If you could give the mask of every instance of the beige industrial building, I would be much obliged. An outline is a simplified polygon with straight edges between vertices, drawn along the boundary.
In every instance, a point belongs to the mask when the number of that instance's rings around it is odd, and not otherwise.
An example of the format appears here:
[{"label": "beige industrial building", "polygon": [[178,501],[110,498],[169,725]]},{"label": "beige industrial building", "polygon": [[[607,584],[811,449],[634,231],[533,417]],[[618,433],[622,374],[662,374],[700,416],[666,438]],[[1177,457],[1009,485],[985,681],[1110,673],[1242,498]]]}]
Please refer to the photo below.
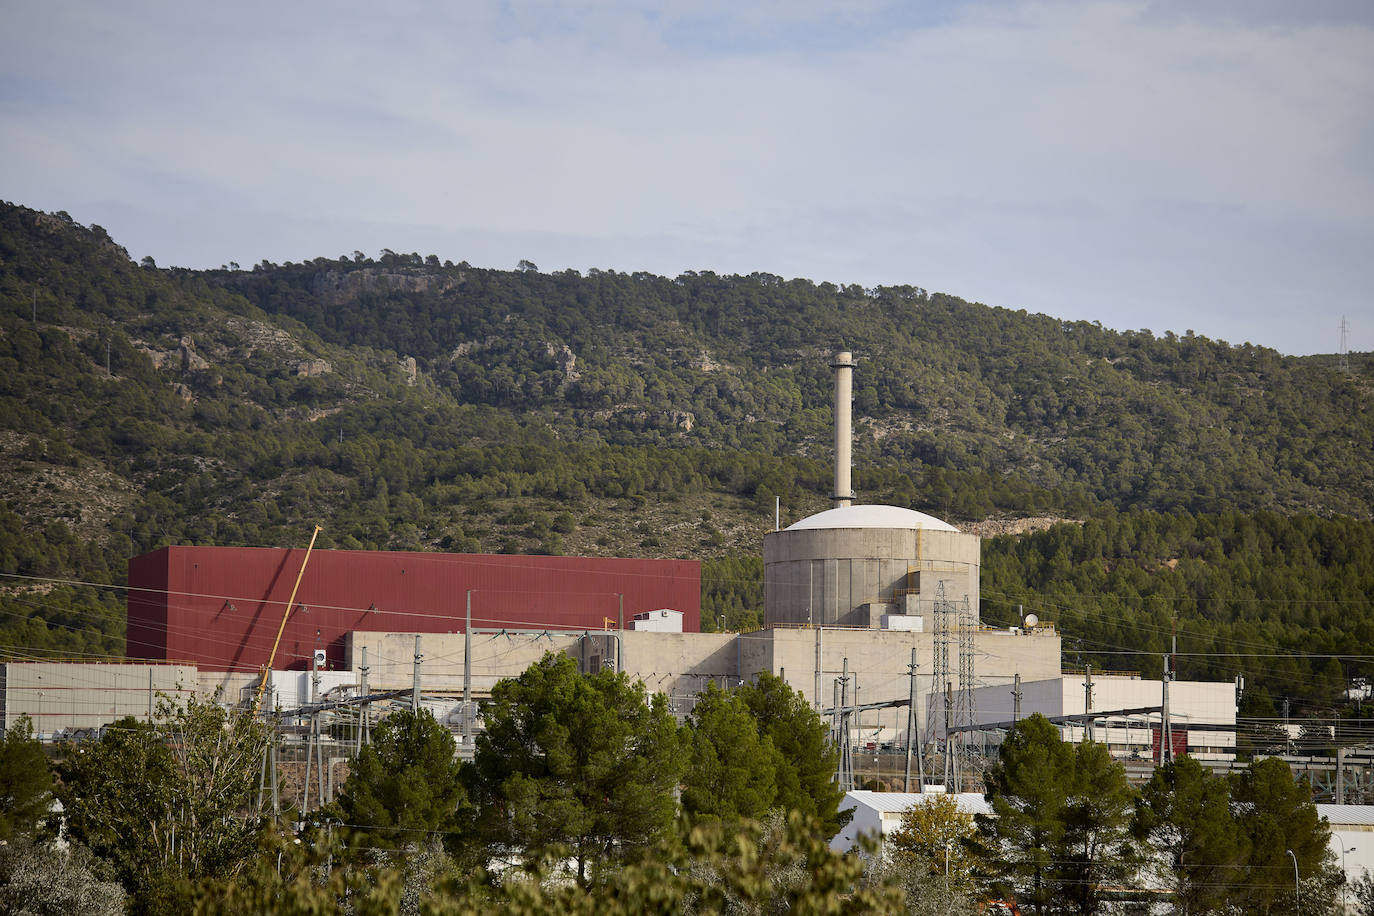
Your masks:
[{"label": "beige industrial building", "polygon": [[[916,679],[918,708],[931,685],[934,633],[896,630],[836,628],[788,629],[773,628],[750,633],[673,633],[626,631],[512,633],[505,631],[472,633],[472,666],[465,672],[465,634],[424,635],[420,643],[422,691],[460,697],[466,672],[473,697],[485,697],[499,679],[516,675],[551,650],[577,658],[585,671],[620,667],[652,693],[663,693],[677,713],[685,715],[708,682],[727,687],[755,679],[761,671],[781,677],[820,709],[833,705],[835,680],[847,671],[851,679],[847,701],[851,704],[871,704],[910,699],[909,661],[914,648],[919,662]],[[1010,685],[1017,674],[1032,681],[1059,676],[1060,638],[1051,628],[981,630],[974,636],[986,683]],[[366,649],[370,689],[401,690],[413,684],[415,634],[353,633],[349,645],[349,668],[358,671]],[[892,712],[904,738],[905,713]]]},{"label": "beige industrial building", "polygon": [[[584,670],[622,669],[651,692],[664,694],[679,717],[690,713],[696,697],[710,682],[726,688],[753,679],[765,671],[781,677],[820,709],[834,704],[837,677],[848,671],[847,704],[876,704],[908,699],[911,687],[909,664],[913,648],[918,660],[916,680],[918,709],[930,687],[934,633],[897,630],[835,628],[773,629],[749,633],[670,633],[647,631],[538,632],[476,631],[471,635],[472,659],[467,663],[464,634],[423,634],[418,641],[420,691],[445,721],[456,722],[466,677],[474,701],[485,699],[498,680],[516,676],[550,650],[576,658]],[[159,695],[182,699],[193,690],[210,697],[218,688],[227,703],[252,697],[259,674],[200,671],[190,666],[134,664],[60,664],[12,662],[4,664],[3,721],[7,728],[21,715],[29,715],[38,731],[49,736],[98,727],[128,715],[144,718]],[[312,672],[272,672],[268,706],[285,709],[358,694],[365,685],[369,693],[410,690],[416,678],[417,634],[354,632],[350,637],[346,670],[320,671],[312,689]],[[1018,674],[1029,681],[1058,677],[1060,640],[1051,629],[1032,630],[980,630],[976,635],[983,683],[1006,685]],[[905,710],[894,707],[886,711],[871,710],[855,727],[883,728],[883,741],[905,738]]]},{"label": "beige industrial building", "polygon": [[49,739],[74,736],[85,730],[94,730],[126,716],[149,718],[162,698],[181,704],[190,693],[203,690],[200,673],[193,666],[139,663],[10,662],[0,665],[0,723],[7,732],[21,716],[27,716],[35,733]]}]

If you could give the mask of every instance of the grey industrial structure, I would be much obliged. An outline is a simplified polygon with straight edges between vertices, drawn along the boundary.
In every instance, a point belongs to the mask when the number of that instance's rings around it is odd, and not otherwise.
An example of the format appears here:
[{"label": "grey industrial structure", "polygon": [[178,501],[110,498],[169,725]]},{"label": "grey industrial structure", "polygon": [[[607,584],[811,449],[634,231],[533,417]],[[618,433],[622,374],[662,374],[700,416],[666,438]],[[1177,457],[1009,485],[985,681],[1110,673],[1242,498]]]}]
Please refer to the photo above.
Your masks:
[{"label": "grey industrial structure", "polygon": [[[945,738],[945,726],[974,726],[988,720],[973,709],[979,692],[1008,692],[1014,684],[1060,679],[1061,638],[1051,625],[987,629],[978,624],[980,541],[926,514],[892,506],[854,505],[849,483],[849,395],[853,358],[846,351],[836,357],[836,455],[834,507],[764,536],[764,630],[747,633],[485,629],[457,634],[349,632],[342,671],[272,672],[270,706],[289,709],[401,690],[414,695],[468,739],[481,701],[499,679],[516,676],[548,650],[572,655],[589,671],[613,666],[667,697],[678,716],[686,716],[706,684],[735,685],[766,672],[778,676],[833,718],[842,744],[904,742],[912,720],[931,749]],[[165,665],[64,665],[13,662],[2,667],[0,722],[8,729],[19,715],[29,715],[44,736],[101,725],[124,715],[147,716],[158,692],[221,690],[230,703],[252,697],[261,675]],[[941,712],[936,727],[926,713],[928,696]]]},{"label": "grey industrial structure", "polygon": [[930,629],[937,599],[978,608],[980,545],[978,536],[962,533],[947,523],[917,511],[886,505],[852,505],[824,511],[764,537],[765,626],[797,626]]}]

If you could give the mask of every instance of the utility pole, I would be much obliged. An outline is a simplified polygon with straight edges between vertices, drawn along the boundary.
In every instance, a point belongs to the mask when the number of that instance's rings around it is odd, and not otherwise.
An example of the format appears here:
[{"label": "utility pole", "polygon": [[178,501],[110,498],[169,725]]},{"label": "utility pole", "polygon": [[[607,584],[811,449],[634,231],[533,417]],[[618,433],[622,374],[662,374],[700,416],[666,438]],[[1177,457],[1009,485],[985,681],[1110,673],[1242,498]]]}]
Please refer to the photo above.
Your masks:
[{"label": "utility pole", "polygon": [[280,714],[273,715],[269,752],[269,777],[271,789],[272,808],[274,817],[280,814],[281,808],[280,804],[278,766],[278,749],[280,741],[280,729],[281,723]]},{"label": "utility pole", "polygon": [[1349,370],[1349,365],[1347,345],[1348,324],[1345,316],[1342,316],[1340,326],[1340,346],[1338,364],[1340,371],[1345,372]]},{"label": "utility pole", "polygon": [[[315,738],[317,793],[318,800],[321,805],[326,802],[325,789],[326,770],[323,748],[322,712],[316,710],[312,715]],[[322,703],[323,695],[320,689],[321,679],[319,669],[320,653],[312,653],[312,703]],[[317,641],[319,635],[317,629]]]},{"label": "utility pole", "polygon": [[[916,730],[916,705],[917,649],[911,648],[911,661],[908,667],[909,673],[909,697],[904,780],[904,792],[911,792],[911,777],[913,744],[920,755],[920,747]],[[918,791],[924,791],[924,769],[923,760],[918,763]]]},{"label": "utility pole", "polygon": [[420,707],[420,666],[422,657],[421,650],[421,636],[417,634],[415,637],[415,644],[413,668],[412,707],[414,712],[418,714]]},{"label": "utility pole", "polygon": [[947,681],[945,685],[944,708],[944,727],[945,747],[944,770],[944,783],[948,793],[957,777],[954,755],[951,720],[953,705],[953,685]]},{"label": "utility pole", "polygon": [[842,673],[839,679],[839,735],[841,746],[839,783],[843,792],[851,791],[853,787],[852,752],[850,736],[849,705],[848,683],[849,679],[847,656],[842,662]]},{"label": "utility pole", "polygon": [[367,721],[370,714],[370,703],[365,699],[369,694],[369,688],[368,681],[370,669],[367,656],[367,646],[362,646],[361,651],[360,678],[360,704],[358,720],[358,729],[356,737],[356,753],[360,752],[364,742],[364,736],[367,730]]},{"label": "utility pole", "polygon": [[1345,804],[1345,764],[1346,748],[1338,746],[1337,751],[1336,784],[1335,799],[1336,804]]},{"label": "utility pole", "polygon": [[463,693],[463,742],[465,747],[470,747],[472,742],[472,720],[473,716],[471,690],[471,629],[472,589],[466,591],[465,642]]},{"label": "utility pole", "polygon": [[1012,693],[1013,701],[1013,723],[1019,722],[1021,715],[1021,704],[1023,693],[1021,689],[1021,677],[1018,671],[1014,675]]},{"label": "utility pole", "polygon": [[[833,689],[832,716],[832,736],[837,747],[841,747],[840,732],[840,679],[836,678],[832,685]],[[841,774],[837,771],[837,783]],[[843,763],[841,758],[840,764],[841,768]]]},{"label": "utility pole", "polygon": [[1086,740],[1091,743],[1094,739],[1094,730],[1093,719],[1091,715],[1093,704],[1092,671],[1091,663],[1085,667],[1085,730]]},{"label": "utility pole", "polygon": [[313,707],[315,700],[315,689],[318,683],[318,657],[312,655],[311,668],[312,672],[310,693],[309,697],[311,706],[306,758],[306,763],[303,784],[303,792],[300,809],[303,815],[309,810],[308,803],[310,788],[311,770],[315,760],[318,735],[318,716]]},{"label": "utility pole", "polygon": [[1159,762],[1160,766],[1173,761],[1173,748],[1169,698],[1169,685],[1172,678],[1171,662],[1173,657],[1167,654],[1164,659],[1164,668],[1162,680],[1161,739]]},{"label": "utility pole", "polygon": [[822,633],[823,627],[817,627],[815,633],[815,682],[814,701],[817,711],[821,708],[822,702],[820,698],[822,687]]}]

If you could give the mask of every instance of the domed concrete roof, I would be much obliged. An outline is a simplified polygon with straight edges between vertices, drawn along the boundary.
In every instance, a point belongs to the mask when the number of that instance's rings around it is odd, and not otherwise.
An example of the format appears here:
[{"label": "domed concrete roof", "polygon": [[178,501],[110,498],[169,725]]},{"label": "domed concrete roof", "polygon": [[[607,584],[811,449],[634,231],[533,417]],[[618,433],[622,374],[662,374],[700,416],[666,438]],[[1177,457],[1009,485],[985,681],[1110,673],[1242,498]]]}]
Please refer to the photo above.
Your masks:
[{"label": "domed concrete roof", "polygon": [[883,528],[888,529],[921,529],[952,532],[958,532],[957,528],[939,519],[917,511],[888,505],[853,505],[846,507],[835,508],[818,513],[791,525],[786,530]]}]

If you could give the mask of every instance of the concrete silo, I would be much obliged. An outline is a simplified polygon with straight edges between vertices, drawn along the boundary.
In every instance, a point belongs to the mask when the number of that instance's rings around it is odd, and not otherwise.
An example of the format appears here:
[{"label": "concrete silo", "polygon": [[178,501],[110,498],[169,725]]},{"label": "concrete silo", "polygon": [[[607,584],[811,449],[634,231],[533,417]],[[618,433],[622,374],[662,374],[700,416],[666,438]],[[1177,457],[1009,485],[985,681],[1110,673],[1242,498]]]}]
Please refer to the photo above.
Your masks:
[{"label": "concrete silo", "polygon": [[841,350],[830,364],[835,373],[835,469],[833,507],[764,537],[765,626],[845,626],[929,630],[936,603],[941,597],[953,605],[952,612],[958,615],[966,602],[975,619],[978,612],[980,540],[936,518],[908,509],[883,505],[854,505],[850,482],[851,413],[853,360],[850,352]]},{"label": "concrete silo", "polygon": [[980,539],[933,517],[911,510],[882,504],[838,507],[812,516],[764,538],[765,590],[765,626],[844,626],[931,630],[935,602],[940,594],[960,610],[966,598],[975,617],[978,609]]}]

